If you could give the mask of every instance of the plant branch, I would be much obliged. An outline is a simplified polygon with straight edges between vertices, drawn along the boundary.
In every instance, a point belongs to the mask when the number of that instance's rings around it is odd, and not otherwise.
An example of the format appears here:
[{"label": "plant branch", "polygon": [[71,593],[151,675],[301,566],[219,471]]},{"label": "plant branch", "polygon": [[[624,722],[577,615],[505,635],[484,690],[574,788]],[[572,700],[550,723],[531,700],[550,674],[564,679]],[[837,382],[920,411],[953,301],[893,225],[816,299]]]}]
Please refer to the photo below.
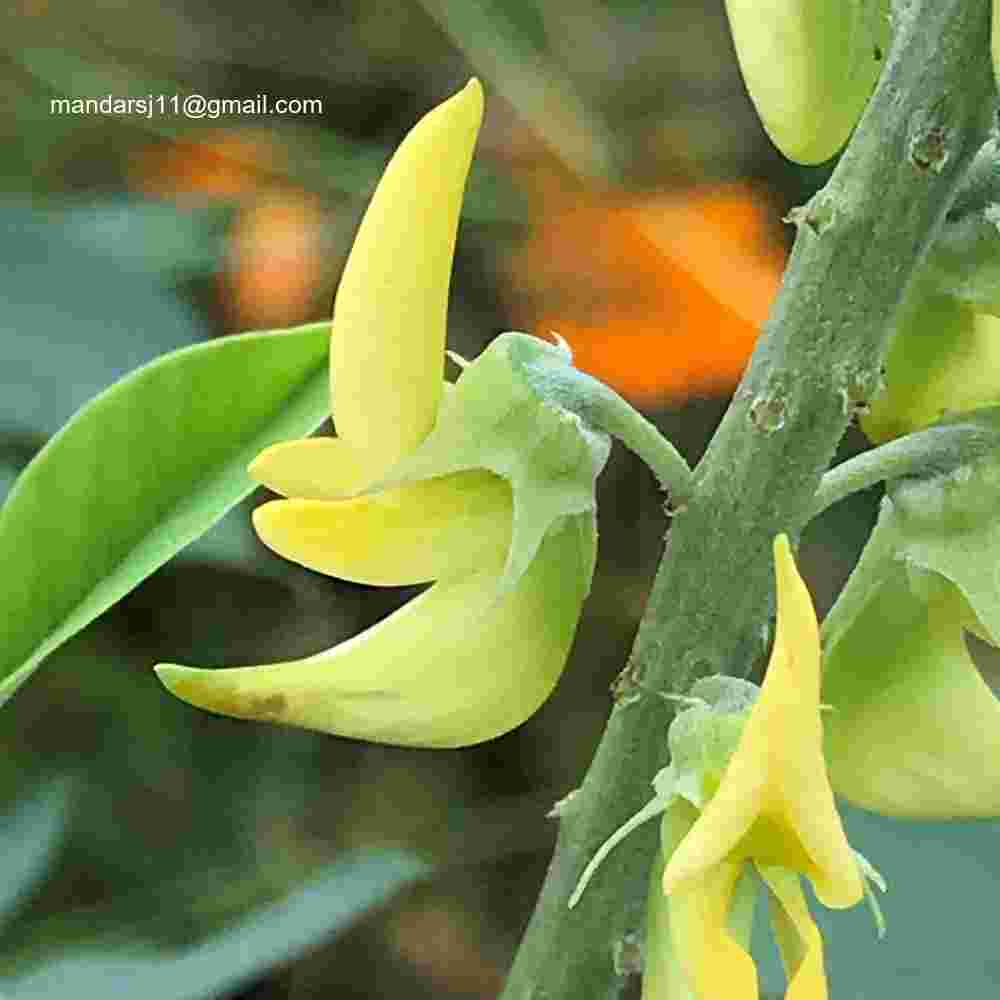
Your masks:
[{"label": "plant branch", "polygon": [[799,232],[783,286],[745,378],[695,474],[695,496],[674,519],[667,546],[607,728],[583,784],[561,816],[558,843],[539,901],[508,980],[503,1000],[603,1000],[620,996],[628,977],[616,957],[641,928],[656,831],[649,825],[606,859],[575,910],[566,905],[579,876],[600,843],[650,798],[650,781],[664,762],[669,703],[642,690],[683,691],[698,677],[715,673],[745,675],[767,651],[767,624],[774,608],[770,543],[777,532],[798,533],[811,515],[816,490],[847,424],[855,400],[872,398],[899,302],[935,236],[969,162],[986,137],[993,85],[989,56],[989,0],[900,0],[894,6],[894,39],[880,83],[829,184],[795,215]]}]

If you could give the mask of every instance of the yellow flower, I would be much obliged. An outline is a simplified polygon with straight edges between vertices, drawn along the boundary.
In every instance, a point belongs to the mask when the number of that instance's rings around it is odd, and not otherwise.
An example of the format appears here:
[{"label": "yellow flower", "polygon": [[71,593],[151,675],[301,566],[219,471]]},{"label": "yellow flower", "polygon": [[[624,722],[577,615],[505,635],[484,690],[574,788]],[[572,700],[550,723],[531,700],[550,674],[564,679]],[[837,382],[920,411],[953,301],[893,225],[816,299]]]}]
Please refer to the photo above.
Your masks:
[{"label": "yellow flower", "polygon": [[332,408],[338,437],[286,442],[264,451],[250,467],[254,477],[288,499],[264,504],[253,518],[262,540],[279,554],[320,572],[369,584],[397,585],[439,581],[413,601],[360,635],[305,660],[213,671],[161,664],[157,675],[172,693],[197,706],[227,715],[282,723],[387,743],[434,747],[465,746],[498,736],[527,719],[550,693],[563,668],[593,571],[595,544],[593,482],[607,455],[607,443],[575,417],[541,401],[519,379],[512,359],[519,350],[563,354],[545,344],[522,346],[514,334],[500,339],[465,370],[454,388],[442,384],[447,300],[461,200],[483,109],[482,88],[476,80],[419,121],[393,156],[366,212],[337,293],[331,340]]},{"label": "yellow flower", "polygon": [[823,904],[840,909],[860,902],[864,892],[858,861],[846,840],[826,771],[820,710],[820,649],[817,620],[808,591],[797,571],[785,536],[775,539],[778,614],[774,648],[761,692],[747,719],[738,744],[716,790],[666,863],[662,885],[669,902],[671,935],[676,954],[699,1000],[757,998],[757,976],[750,956],[728,931],[728,919],[737,885],[747,861],[754,865],[773,897],[772,920],[789,976],[788,1000],[819,1000],[826,997],[821,938],[807,907],[798,875],[806,874]]},{"label": "yellow flower", "polygon": [[[978,672],[965,644],[964,628],[996,643],[997,633],[979,618],[959,586],[931,567],[947,570],[973,555],[988,561],[984,571],[972,579],[985,581],[985,607],[995,606],[995,574],[987,536],[961,537],[942,517],[922,535],[920,521],[932,521],[929,512],[915,516],[907,509],[925,507],[932,489],[917,483],[884,500],[881,517],[856,571],[825,623],[824,699],[833,707],[825,721],[831,779],[838,793],[864,808],[889,815],[925,819],[1000,816],[1000,702]],[[992,509],[995,487],[983,498]],[[970,508],[959,527],[975,520]],[[963,494],[969,479],[956,483]]]},{"label": "yellow flower", "polygon": [[888,4],[882,0],[770,0],[725,0],[743,79],[770,138],[784,155],[799,163],[821,163],[839,151],[852,131],[875,84],[889,38]]}]

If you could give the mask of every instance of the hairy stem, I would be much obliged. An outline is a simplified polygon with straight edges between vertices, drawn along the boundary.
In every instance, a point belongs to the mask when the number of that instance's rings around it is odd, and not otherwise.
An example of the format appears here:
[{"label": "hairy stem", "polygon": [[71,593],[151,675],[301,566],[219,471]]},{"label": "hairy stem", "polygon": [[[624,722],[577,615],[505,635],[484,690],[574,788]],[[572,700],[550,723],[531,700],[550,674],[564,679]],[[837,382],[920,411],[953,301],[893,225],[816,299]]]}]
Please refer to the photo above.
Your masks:
[{"label": "hairy stem", "polygon": [[627,978],[615,957],[641,926],[656,831],[650,824],[607,858],[573,911],[566,904],[580,875],[596,848],[650,797],[650,780],[664,763],[669,704],[643,690],[684,691],[696,677],[714,673],[745,675],[766,652],[773,602],[771,541],[779,531],[797,535],[812,513],[815,493],[857,400],[869,399],[878,383],[895,311],[935,235],[964,172],[986,135],[993,85],[989,56],[989,0],[899,0],[894,6],[895,36],[880,83],[829,184],[795,215],[799,232],[783,286],[748,370],[695,476],[695,495],[674,519],[667,546],[607,728],[581,789],[561,815],[558,844],[539,900],[508,980],[503,1000],[602,1000],[620,996]]},{"label": "hairy stem", "polygon": [[[996,430],[983,422],[963,421],[936,425],[904,436],[852,458],[833,468],[823,476],[816,493],[810,517],[815,517],[847,496],[883,481],[920,474],[944,473],[1000,448],[1000,436]],[[981,412],[995,415],[999,408],[990,408]]]},{"label": "hairy stem", "polygon": [[693,475],[687,462],[670,441],[648,420],[615,391],[586,373],[571,367],[528,363],[524,367],[525,376],[542,397],[557,402],[566,409],[579,415],[592,425],[617,438],[653,471],[661,487],[668,492],[674,509],[683,507],[690,498],[693,486]]}]

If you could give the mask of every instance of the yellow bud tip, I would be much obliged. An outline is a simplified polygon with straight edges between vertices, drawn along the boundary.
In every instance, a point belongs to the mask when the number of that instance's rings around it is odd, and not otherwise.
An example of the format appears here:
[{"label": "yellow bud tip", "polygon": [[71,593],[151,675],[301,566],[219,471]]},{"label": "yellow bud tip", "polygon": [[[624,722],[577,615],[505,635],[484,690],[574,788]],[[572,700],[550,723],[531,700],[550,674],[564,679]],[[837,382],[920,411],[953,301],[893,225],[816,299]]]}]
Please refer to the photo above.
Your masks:
[{"label": "yellow bud tip", "polygon": [[483,86],[477,77],[472,77],[460,93],[458,94],[463,95],[470,101],[475,101],[480,115],[482,113],[485,98]]},{"label": "yellow bud tip", "polygon": [[336,294],[330,349],[332,410],[339,437],[383,471],[413,450],[434,426],[442,393],[448,297],[461,204],[484,108],[483,86],[474,78],[461,90],[423,116],[408,133],[386,167],[359,228]]}]

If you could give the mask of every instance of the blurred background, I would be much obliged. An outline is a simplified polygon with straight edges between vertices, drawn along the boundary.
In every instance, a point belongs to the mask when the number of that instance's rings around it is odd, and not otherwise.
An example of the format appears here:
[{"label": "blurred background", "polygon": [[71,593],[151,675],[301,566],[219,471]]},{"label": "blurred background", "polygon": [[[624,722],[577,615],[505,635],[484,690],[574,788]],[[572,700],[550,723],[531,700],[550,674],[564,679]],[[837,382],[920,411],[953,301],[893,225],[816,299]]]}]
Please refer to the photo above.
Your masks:
[{"label": "blurred background", "polygon": [[[610,383],[656,421],[693,463],[700,456],[737,383],[779,282],[791,234],[780,218],[822,185],[830,168],[797,168],[781,159],[764,136],[741,83],[720,0],[293,0],[291,4],[14,0],[1,12],[0,119],[0,497],[41,444],[84,402],[123,373],[167,350],[209,338],[324,319],[359,216],[390,151],[421,114],[478,74],[487,86],[488,110],[466,201],[453,281],[449,347],[471,357],[502,330],[557,331],[571,343],[579,366]],[[0,714],[1,890],[0,985],[11,996],[255,997],[496,997],[544,874],[556,831],[545,812],[579,782],[597,742],[658,561],[667,521],[651,474],[618,448],[600,482],[601,557],[573,656],[553,699],[517,732],[465,751],[411,751],[212,717],[166,696],[149,668],[159,660],[208,665],[264,662],[313,653],[377,621],[413,595],[331,581],[277,559],[253,538],[248,515],[263,490],[53,657]],[[826,918],[834,998],[936,997],[957,985],[970,1000],[994,995],[999,972],[992,901],[1000,866],[996,824],[895,824],[850,811],[851,839],[887,876],[889,938],[879,943],[863,910]],[[52,114],[51,99],[191,95],[219,98],[320,98],[322,112],[281,117]],[[875,494],[841,504],[809,529],[801,561],[821,610],[830,605],[874,519]],[[376,867],[368,896],[359,890],[357,857]],[[765,989],[781,990],[775,954],[766,960]],[[852,430],[842,454],[864,446]],[[430,867],[415,881],[414,857]]]}]

